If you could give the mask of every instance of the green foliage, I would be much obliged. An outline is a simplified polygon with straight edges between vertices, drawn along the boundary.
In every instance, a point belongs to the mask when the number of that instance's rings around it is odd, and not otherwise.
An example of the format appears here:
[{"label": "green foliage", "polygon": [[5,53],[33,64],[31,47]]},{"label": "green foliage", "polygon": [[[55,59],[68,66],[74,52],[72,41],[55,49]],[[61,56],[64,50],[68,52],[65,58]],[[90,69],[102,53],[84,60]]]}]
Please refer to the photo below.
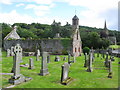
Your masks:
[{"label": "green foliage", "polygon": [[88,54],[89,54],[90,48],[88,47],[84,47],[83,50],[84,56],[86,52]]},{"label": "green foliage", "polygon": [[120,45],[110,45],[109,48],[116,49],[120,49]]},{"label": "green foliage", "polygon": [[68,49],[70,45],[72,40],[69,38],[62,38],[60,39],[62,44],[65,49]]}]

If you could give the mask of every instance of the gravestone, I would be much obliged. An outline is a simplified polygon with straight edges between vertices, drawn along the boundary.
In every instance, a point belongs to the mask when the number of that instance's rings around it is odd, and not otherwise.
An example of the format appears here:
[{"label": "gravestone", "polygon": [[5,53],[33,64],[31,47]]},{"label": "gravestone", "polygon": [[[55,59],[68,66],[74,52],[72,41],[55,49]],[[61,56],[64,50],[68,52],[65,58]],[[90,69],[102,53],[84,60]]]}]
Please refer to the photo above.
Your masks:
[{"label": "gravestone", "polygon": [[68,54],[68,64],[70,64],[71,63],[70,58],[71,60],[71,56],[72,55]]},{"label": "gravestone", "polygon": [[54,61],[56,62],[60,61],[60,57],[58,56],[56,56]]},{"label": "gravestone", "polygon": [[114,56],[112,56],[110,57],[111,61],[115,61]]},{"label": "gravestone", "polygon": [[7,49],[7,57],[11,56],[10,55],[10,49]]},{"label": "gravestone", "polygon": [[74,54],[73,59],[74,64],[76,62],[76,58]]},{"label": "gravestone", "polygon": [[63,61],[67,60],[66,59],[66,57],[63,57]]},{"label": "gravestone", "polygon": [[10,51],[11,51],[10,55],[13,56],[14,56],[14,47],[12,46]]},{"label": "gravestone", "polygon": [[48,55],[47,58],[47,63],[50,63],[50,55]]},{"label": "gravestone", "polygon": [[31,57],[29,60],[29,68],[27,69],[34,69],[34,65],[33,60]]},{"label": "gravestone", "polygon": [[93,70],[92,65],[92,53],[90,52],[89,56],[88,67],[87,71],[90,72],[94,71]]},{"label": "gravestone", "polygon": [[106,57],[105,62],[105,66],[108,67],[108,55],[109,55],[107,51],[106,53]]},{"label": "gravestone", "polygon": [[108,78],[112,78],[112,64],[111,60],[108,60],[108,67],[109,71]]},{"label": "gravestone", "polygon": [[13,70],[14,68],[13,72],[14,70],[14,75],[10,77],[12,78],[9,79],[9,83],[15,84],[13,85],[19,84],[31,79],[32,78],[26,78],[21,74],[20,73],[20,58],[21,48],[19,44],[17,44],[14,48],[14,56],[15,54],[14,58],[13,67],[14,65]]},{"label": "gravestone", "polygon": [[36,56],[36,61],[39,61],[40,59],[40,50],[38,48]]},{"label": "gravestone", "polygon": [[48,71],[47,61],[47,57],[48,53],[47,52],[43,52],[42,54],[41,67],[40,74],[38,75],[44,76],[50,73]]},{"label": "gravestone", "polygon": [[87,61],[88,57],[87,59],[87,53],[85,53],[85,60],[84,67],[87,67],[87,63],[88,59]]},{"label": "gravestone", "polygon": [[99,57],[99,48],[97,51],[97,57]]},{"label": "gravestone", "polygon": [[73,80],[70,76],[69,78],[69,67],[70,67],[68,63],[64,63],[64,65],[62,65],[61,80],[61,84],[66,85],[67,85]]}]

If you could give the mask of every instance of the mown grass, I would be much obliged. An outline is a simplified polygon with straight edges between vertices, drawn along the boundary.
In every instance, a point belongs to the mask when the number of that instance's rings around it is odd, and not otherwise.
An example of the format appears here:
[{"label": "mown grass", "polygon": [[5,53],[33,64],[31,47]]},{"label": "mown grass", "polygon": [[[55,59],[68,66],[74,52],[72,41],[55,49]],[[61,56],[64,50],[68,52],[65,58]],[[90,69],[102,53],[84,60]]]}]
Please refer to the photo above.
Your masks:
[{"label": "mown grass", "polygon": [[110,45],[109,48],[116,49],[120,49],[120,45]]},{"label": "mown grass", "polygon": [[[14,88],[117,88],[118,86],[118,58],[115,58],[115,60],[113,63],[112,61],[113,77],[112,79],[108,78],[107,79],[108,72],[107,68],[104,65],[104,59],[101,59],[101,57],[95,57],[95,60],[93,64],[93,72],[86,72],[86,69],[88,68],[83,67],[84,65],[84,56],[77,57],[77,59],[75,63],[72,63],[71,67],[70,68],[69,76],[73,78],[74,80],[73,82],[66,86],[60,84],[61,74],[61,65],[65,63],[63,62],[67,62],[67,60],[65,61],[62,60],[63,58],[65,55],[60,55],[61,59],[61,61],[57,62],[54,62],[55,55],[51,55],[51,63],[48,63],[48,69],[50,74],[46,76],[42,76],[38,75],[40,73],[41,59],[40,61],[36,61],[36,57],[34,56],[27,57],[23,57],[23,60],[24,62],[20,64],[24,64],[29,63],[29,58],[33,58],[34,60],[35,69],[31,70],[26,67],[21,67],[21,74],[25,75],[24,76],[30,77],[33,79],[29,81],[15,86]],[[10,72],[12,68],[13,62],[13,58],[11,57],[6,57],[6,53],[4,52],[3,51],[2,60],[2,72],[5,73],[10,73]],[[8,79],[12,76],[8,75],[3,75],[2,78],[2,87],[4,88],[11,85],[11,84],[8,83]]]}]

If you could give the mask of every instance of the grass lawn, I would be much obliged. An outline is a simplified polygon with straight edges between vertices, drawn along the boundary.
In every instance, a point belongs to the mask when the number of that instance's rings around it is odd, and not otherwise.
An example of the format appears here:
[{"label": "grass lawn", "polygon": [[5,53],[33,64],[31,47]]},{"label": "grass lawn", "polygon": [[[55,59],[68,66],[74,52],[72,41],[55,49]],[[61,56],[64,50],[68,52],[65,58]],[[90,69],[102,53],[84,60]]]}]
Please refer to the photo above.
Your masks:
[{"label": "grass lawn", "polygon": [[[61,74],[61,65],[63,65],[65,61],[66,63],[67,61],[68,60],[64,61],[62,60],[64,55],[61,55],[61,61],[57,62],[54,62],[55,55],[51,55],[51,63],[48,63],[48,70],[50,74],[46,76],[41,76],[37,75],[40,73],[41,59],[40,61],[36,61],[35,56],[25,57],[23,57],[23,60],[24,62],[20,64],[24,64],[29,63],[29,58],[33,58],[34,60],[35,69],[31,70],[30,70],[26,67],[21,67],[21,74],[28,77],[32,77],[32,80],[29,81],[15,86],[14,88],[117,88],[118,86],[118,57],[117,59],[116,57],[114,62],[112,62],[113,75],[113,79],[107,78],[108,72],[107,68],[104,65],[104,59],[101,59],[101,57],[95,57],[95,60],[93,64],[93,72],[86,72],[86,69],[88,68],[83,67],[84,63],[84,56],[77,57],[77,59],[75,63],[72,63],[71,67],[70,68],[69,76],[73,78],[75,80],[69,84],[65,86],[60,84]],[[10,73],[11,69],[12,69],[13,61],[13,57],[6,57],[6,52],[3,52],[2,55],[2,73]],[[11,85],[11,84],[8,83],[8,79],[12,76],[10,75],[2,75],[2,87],[4,88]]]},{"label": "grass lawn", "polygon": [[115,49],[120,49],[120,45],[111,45],[108,47]]}]

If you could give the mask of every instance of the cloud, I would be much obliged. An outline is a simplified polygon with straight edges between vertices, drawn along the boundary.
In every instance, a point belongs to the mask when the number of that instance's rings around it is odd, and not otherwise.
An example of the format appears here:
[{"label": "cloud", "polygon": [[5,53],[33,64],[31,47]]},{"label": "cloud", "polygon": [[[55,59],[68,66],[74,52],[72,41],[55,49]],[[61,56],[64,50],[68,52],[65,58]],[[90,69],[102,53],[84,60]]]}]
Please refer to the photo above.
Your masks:
[{"label": "cloud", "polygon": [[11,0],[0,0],[0,3],[5,4],[12,4]]},{"label": "cloud", "polygon": [[35,14],[38,16],[43,16],[48,13],[49,13],[50,9],[54,7],[56,5],[53,4],[45,6],[47,5],[39,5],[29,4],[24,8],[27,9],[33,9]]},{"label": "cloud", "polygon": [[47,24],[51,24],[53,20],[54,19],[52,19],[48,17],[38,18],[39,17],[35,18],[34,18],[26,14],[21,15],[16,12],[18,11],[14,10],[13,10],[9,13],[0,13],[0,17],[1,17],[0,23],[4,23],[3,22],[11,24],[18,23],[28,23],[29,24],[35,22],[33,23],[37,23],[38,21],[38,23]]},{"label": "cloud", "polygon": [[21,3],[19,4],[17,4],[16,7],[24,6],[26,4]]}]

